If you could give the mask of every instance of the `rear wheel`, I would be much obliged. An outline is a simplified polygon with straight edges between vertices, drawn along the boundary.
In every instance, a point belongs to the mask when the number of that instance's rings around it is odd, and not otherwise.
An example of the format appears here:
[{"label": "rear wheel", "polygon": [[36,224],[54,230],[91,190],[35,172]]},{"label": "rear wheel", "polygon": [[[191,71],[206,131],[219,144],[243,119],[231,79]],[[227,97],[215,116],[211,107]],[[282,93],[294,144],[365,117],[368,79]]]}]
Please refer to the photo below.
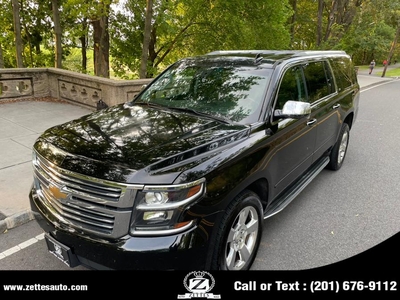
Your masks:
[{"label": "rear wheel", "polygon": [[330,156],[330,162],[328,166],[330,170],[335,170],[335,171],[340,169],[344,161],[347,151],[349,140],[349,131],[350,131],[349,127],[347,123],[344,123],[341,129],[341,131],[338,140],[332,150]]},{"label": "rear wheel", "polygon": [[261,202],[258,196],[254,192],[248,191],[244,191],[235,198],[226,211],[221,220],[220,226],[214,242],[216,246],[213,262],[213,269],[226,270],[249,270],[255,258],[261,238],[263,217]]}]

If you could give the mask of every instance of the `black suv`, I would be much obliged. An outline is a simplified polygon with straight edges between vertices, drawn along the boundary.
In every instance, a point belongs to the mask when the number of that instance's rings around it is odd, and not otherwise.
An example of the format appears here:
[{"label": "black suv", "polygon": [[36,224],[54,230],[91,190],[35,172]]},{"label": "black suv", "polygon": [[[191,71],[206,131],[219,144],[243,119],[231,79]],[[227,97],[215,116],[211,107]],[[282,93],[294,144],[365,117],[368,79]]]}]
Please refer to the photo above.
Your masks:
[{"label": "black suv", "polygon": [[104,109],[65,124],[48,129],[35,143],[33,153],[34,182],[30,194],[31,207],[38,221],[46,231],[46,241],[50,252],[72,267],[81,264],[97,269],[147,269],[168,270],[172,269],[249,270],[256,255],[261,236],[263,220],[279,212],[295,198],[323,168],[340,169],[344,160],[349,140],[349,134],[357,115],[359,99],[359,86],[354,68],[349,55],[340,51],[218,51],[202,56],[182,59],[169,67],[149,84],[133,101]]}]

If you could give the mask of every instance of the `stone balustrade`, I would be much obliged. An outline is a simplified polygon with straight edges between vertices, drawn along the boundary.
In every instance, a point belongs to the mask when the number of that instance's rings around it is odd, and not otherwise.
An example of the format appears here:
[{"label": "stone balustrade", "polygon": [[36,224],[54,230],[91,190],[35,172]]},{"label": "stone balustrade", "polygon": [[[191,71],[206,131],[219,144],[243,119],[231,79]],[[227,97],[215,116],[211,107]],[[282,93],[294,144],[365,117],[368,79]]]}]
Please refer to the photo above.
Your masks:
[{"label": "stone balustrade", "polygon": [[20,69],[17,68],[13,69],[0,69],[0,102],[5,99],[51,97],[62,100],[70,101],[96,109],[97,103],[101,98],[108,106],[111,106],[132,100],[137,93],[141,90],[144,85],[149,83],[152,79],[128,80],[116,80],[83,74],[66,70],[51,68],[28,68]]}]

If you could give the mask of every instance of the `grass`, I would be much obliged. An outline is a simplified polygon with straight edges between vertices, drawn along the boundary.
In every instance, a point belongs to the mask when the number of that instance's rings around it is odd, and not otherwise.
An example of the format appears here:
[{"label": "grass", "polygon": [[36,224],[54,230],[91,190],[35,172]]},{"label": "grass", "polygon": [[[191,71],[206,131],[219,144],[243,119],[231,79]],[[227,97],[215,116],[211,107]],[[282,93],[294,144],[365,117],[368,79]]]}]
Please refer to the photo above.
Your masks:
[{"label": "grass", "polygon": [[[63,62],[63,67],[69,70],[77,72],[82,72],[81,64],[82,66],[81,57],[81,50],[77,48],[71,48],[69,54]],[[87,74],[93,75],[94,74],[93,57],[93,51],[87,51]]]},{"label": "grass", "polygon": [[[387,72],[386,70],[385,76],[390,77],[395,77],[400,76],[400,67],[397,67],[393,69],[387,69]],[[382,72],[380,72],[380,75],[382,75]]]},{"label": "grass", "polygon": [[[399,64],[395,66],[391,66],[386,70],[385,77],[396,77],[400,76],[400,64]],[[383,71],[383,66],[379,65],[374,70],[375,75],[380,76],[382,75]],[[370,67],[367,65],[362,65],[357,67],[362,70],[366,70]]]},{"label": "grass", "polygon": [[[81,60],[81,49],[77,48],[71,48],[70,53],[63,62],[63,68],[73,71],[82,73]],[[94,75],[94,70],[93,51],[94,50],[90,49],[88,50],[87,51],[87,67],[86,74],[93,75]],[[116,79],[120,80],[121,78],[117,77],[114,72],[112,68],[112,58],[110,55],[110,78],[112,79]],[[133,74],[130,70],[126,70],[128,74]]]}]

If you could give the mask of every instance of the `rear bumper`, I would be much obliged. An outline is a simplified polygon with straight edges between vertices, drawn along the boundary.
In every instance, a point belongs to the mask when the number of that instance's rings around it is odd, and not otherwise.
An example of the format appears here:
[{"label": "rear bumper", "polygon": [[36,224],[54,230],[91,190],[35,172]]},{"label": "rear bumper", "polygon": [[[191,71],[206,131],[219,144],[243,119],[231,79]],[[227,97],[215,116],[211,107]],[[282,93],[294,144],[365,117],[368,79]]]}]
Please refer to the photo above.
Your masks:
[{"label": "rear bumper", "polygon": [[29,195],[31,208],[36,220],[41,227],[55,239],[59,242],[71,248],[73,253],[78,257],[79,263],[93,269],[144,270],[182,270],[207,269],[207,261],[208,243],[207,236],[199,226],[195,226],[189,230],[175,235],[155,237],[135,237],[127,235],[115,240],[108,240],[95,237],[76,230],[72,230],[61,223],[46,209],[39,199],[34,188],[32,188]]}]

